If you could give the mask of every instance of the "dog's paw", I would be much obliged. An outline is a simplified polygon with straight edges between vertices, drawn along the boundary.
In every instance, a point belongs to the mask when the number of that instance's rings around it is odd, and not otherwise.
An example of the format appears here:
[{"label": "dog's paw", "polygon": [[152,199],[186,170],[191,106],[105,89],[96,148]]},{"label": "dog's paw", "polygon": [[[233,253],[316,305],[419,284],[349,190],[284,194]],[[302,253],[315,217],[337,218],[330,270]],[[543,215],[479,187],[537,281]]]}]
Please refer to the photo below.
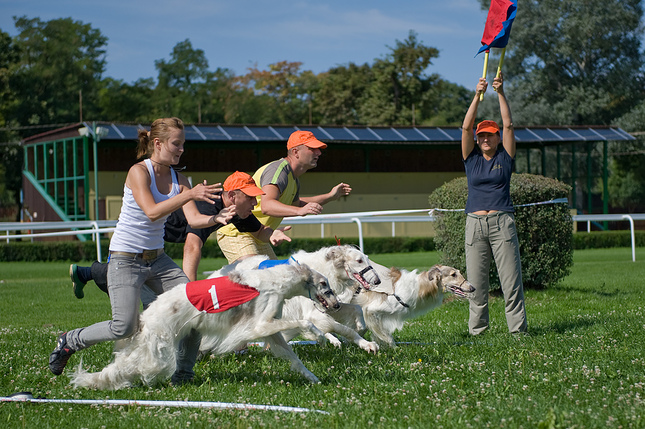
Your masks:
[{"label": "dog's paw", "polygon": [[330,344],[334,346],[334,347],[341,348],[341,342],[338,338],[333,335],[329,333],[325,334],[326,339],[328,340]]},{"label": "dog's paw", "polygon": [[359,346],[361,348],[369,353],[371,353],[375,354],[378,352],[379,348],[378,344],[376,342],[372,342],[362,339],[364,340],[360,341]]}]

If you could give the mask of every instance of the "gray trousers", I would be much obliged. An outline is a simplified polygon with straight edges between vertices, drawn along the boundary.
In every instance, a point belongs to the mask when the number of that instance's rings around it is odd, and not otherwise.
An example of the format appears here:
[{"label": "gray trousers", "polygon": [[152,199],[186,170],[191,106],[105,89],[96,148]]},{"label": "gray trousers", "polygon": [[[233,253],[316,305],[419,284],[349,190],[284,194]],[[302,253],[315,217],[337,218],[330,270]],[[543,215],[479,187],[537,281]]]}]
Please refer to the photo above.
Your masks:
[{"label": "gray trousers", "polygon": [[[180,284],[190,282],[181,269],[169,256],[164,253],[156,259],[148,261],[140,258],[121,255],[111,255],[108,265],[108,287],[112,310],[112,320],[97,323],[88,327],[72,330],[67,333],[67,342],[73,350],[80,350],[101,342],[118,340],[129,337],[137,331],[139,322],[139,303],[144,283],[153,293],[158,295]],[[189,335],[180,341],[178,350],[176,371],[172,381],[192,378],[194,374],[193,369],[196,360],[201,338],[196,331],[192,331]]]},{"label": "gray trousers", "polygon": [[468,214],[466,221],[465,251],[468,281],[476,288],[474,296],[470,301],[469,332],[474,335],[479,334],[487,329],[489,325],[489,311],[488,306],[489,286],[489,273],[492,256],[495,261],[505,301],[505,311],[508,328],[511,333],[525,332],[527,328],[527,322],[524,301],[519,244],[516,231],[514,214],[506,212],[498,212],[486,215],[480,215]]}]

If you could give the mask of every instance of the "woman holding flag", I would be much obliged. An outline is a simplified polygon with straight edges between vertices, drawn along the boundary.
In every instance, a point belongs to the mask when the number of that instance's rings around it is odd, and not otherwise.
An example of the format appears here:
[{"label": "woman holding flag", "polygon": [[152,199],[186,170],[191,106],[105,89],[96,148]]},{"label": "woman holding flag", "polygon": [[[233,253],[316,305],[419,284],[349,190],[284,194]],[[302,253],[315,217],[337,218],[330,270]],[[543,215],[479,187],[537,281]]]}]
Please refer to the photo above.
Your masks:
[{"label": "woman holding flag", "polygon": [[488,292],[491,255],[495,260],[505,301],[505,310],[508,328],[511,333],[520,333],[528,330],[524,302],[519,246],[514,219],[514,210],[510,195],[510,183],[516,150],[516,144],[510,109],[503,88],[503,77],[500,71],[492,84],[498,96],[503,126],[503,135],[496,121],[486,120],[479,123],[474,134],[473,130],[479,103],[488,86],[486,78],[480,78],[476,88],[476,93],[463,121],[461,146],[468,184],[468,196],[465,211],[467,215],[465,232],[465,253],[468,280],[474,285],[476,290],[470,302],[469,332],[476,336],[489,328]]}]

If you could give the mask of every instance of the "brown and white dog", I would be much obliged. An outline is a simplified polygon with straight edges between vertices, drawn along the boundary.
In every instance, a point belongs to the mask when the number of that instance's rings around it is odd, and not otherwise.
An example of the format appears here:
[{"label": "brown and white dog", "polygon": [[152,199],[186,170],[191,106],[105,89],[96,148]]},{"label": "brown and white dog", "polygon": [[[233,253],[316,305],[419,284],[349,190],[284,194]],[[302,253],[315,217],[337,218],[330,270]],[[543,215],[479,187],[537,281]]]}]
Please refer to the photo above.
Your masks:
[{"label": "brown and white dog", "polygon": [[393,333],[402,328],[406,320],[422,315],[440,306],[446,293],[451,293],[457,296],[467,298],[476,290],[462,275],[459,270],[448,266],[436,265],[429,270],[424,272],[410,271],[394,268],[388,269],[380,264],[372,263],[381,279],[381,283],[377,289],[369,290],[362,290],[352,298],[351,303],[360,305],[367,327],[372,332],[372,338],[379,343],[394,347]]}]

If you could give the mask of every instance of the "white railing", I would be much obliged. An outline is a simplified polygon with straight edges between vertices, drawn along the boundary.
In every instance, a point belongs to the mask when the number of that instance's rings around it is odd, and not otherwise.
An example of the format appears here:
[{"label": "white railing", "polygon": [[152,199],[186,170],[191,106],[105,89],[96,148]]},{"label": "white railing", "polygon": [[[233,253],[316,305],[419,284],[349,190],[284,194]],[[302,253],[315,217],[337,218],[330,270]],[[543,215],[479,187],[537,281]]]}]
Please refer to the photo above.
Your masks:
[{"label": "white railing", "polygon": [[[102,260],[100,241],[100,233],[106,233],[113,232],[116,225],[116,220],[105,220],[101,221],[74,221],[66,222],[62,221],[58,222],[0,222],[0,231],[5,231],[5,238],[8,244],[10,239],[30,238],[33,242],[33,238],[91,234],[93,239],[96,243],[98,261]],[[55,230],[67,230],[62,231],[39,233],[16,234],[10,235],[9,232],[14,231],[24,231],[26,230],[30,231]]]},{"label": "white railing", "polygon": [[[358,229],[359,247],[364,250],[362,225],[366,223],[379,223],[388,222],[392,224],[392,237],[395,237],[395,224],[401,222],[431,222],[436,220],[433,214],[433,209],[417,209],[415,210],[399,210],[343,213],[320,215],[312,215],[304,217],[288,217],[283,219],[282,224],[289,225],[320,224],[321,228],[321,238],[324,238],[326,224],[348,224],[355,223]],[[97,260],[101,260],[100,234],[113,232],[116,225],[116,220],[105,220],[103,221],[48,222],[0,222],[0,232],[5,231],[4,238],[8,243],[10,239],[29,238],[91,234],[97,245]],[[635,233],[634,220],[645,220],[645,214],[594,214],[590,215],[572,215],[573,222],[587,222],[589,232],[590,230],[591,222],[616,221],[629,221],[631,234],[632,260],[635,261]],[[57,230],[67,229],[71,231],[63,231],[44,233],[34,233],[10,235],[9,232],[16,231]]]}]

